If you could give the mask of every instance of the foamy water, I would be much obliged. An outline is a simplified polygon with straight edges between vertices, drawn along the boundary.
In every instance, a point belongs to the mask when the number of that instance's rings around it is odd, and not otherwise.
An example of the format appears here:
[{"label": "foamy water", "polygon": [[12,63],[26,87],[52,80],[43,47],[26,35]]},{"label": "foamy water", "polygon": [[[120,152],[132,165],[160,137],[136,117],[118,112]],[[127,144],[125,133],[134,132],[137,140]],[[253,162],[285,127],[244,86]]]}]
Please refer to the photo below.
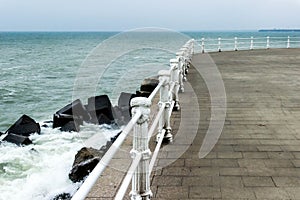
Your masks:
[{"label": "foamy water", "polygon": [[73,194],[82,183],[73,183],[69,180],[68,175],[72,166],[76,152],[84,146],[92,146],[85,142],[86,140],[96,134],[99,134],[98,140],[93,142],[93,146],[99,148],[103,145],[120,131],[113,129],[109,126],[100,126],[89,124],[84,124],[80,133],[68,132],[62,132],[56,129],[48,128],[41,128],[41,135],[35,134],[29,137],[33,142],[33,144],[27,146],[19,147],[13,144],[2,142],[0,149],[0,200],[32,200],[51,199],[57,195],[65,192]]}]

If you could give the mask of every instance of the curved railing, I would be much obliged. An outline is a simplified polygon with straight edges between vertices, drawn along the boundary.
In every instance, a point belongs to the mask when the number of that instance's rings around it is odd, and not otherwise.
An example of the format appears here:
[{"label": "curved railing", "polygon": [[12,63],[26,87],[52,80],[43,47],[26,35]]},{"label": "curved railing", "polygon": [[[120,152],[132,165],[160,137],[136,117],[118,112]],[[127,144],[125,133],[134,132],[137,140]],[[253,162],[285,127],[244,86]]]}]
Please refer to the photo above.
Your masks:
[{"label": "curved railing", "polygon": [[195,41],[195,45],[196,45],[201,48],[201,53],[210,52],[232,51],[243,50],[263,49],[276,48],[300,48],[300,37],[272,37],[266,36],[268,37],[261,37],[239,38],[238,37],[232,38],[227,38],[207,39],[203,38]]},{"label": "curved railing", "polygon": [[[81,200],[85,198],[99,177],[111,161],[129,133],[133,130],[133,147],[130,153],[132,158],[132,163],[115,197],[118,200],[124,197],[130,182],[132,183],[131,199],[150,199],[152,195],[150,187],[150,175],[152,171],[163,140],[167,140],[172,143],[173,137],[171,130],[170,119],[173,108],[178,110],[180,109],[178,92],[184,92],[184,82],[186,79],[186,73],[191,61],[194,49],[194,40],[190,39],[176,54],[176,58],[170,60],[170,70],[159,70],[159,83],[149,97],[136,97],[131,100],[132,114],[132,118],[117,139],[106,153],[75,194],[71,200]],[[159,110],[152,122],[150,128],[148,127],[149,121],[150,109],[154,98],[159,92],[159,102],[158,104]],[[157,129],[156,139],[157,144],[153,153],[152,154],[149,148],[149,140]]]}]

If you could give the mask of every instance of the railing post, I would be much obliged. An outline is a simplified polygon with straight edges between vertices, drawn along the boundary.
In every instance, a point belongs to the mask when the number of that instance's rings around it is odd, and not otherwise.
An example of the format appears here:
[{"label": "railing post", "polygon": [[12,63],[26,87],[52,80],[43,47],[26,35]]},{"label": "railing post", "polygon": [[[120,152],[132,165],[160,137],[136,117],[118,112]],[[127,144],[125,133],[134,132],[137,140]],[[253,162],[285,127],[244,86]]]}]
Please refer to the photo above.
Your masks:
[{"label": "railing post", "polygon": [[159,77],[159,81],[162,82],[163,82],[163,84],[160,90],[160,97],[159,106],[161,106],[164,104],[165,104],[165,108],[164,112],[161,117],[159,121],[158,132],[157,136],[156,141],[159,141],[160,136],[161,138],[162,130],[165,129],[166,131],[166,133],[164,139],[169,140],[167,141],[171,142],[173,141],[173,137],[171,133],[172,130],[170,124],[170,112],[171,104],[169,96],[169,88],[170,74],[169,70],[162,70],[158,72]]},{"label": "railing post", "polygon": [[202,53],[206,52],[205,51],[205,39],[203,38],[201,39],[201,43]]},{"label": "railing post", "polygon": [[251,37],[250,46],[250,50],[253,50],[253,36]]},{"label": "railing post", "polygon": [[179,88],[179,92],[182,92],[183,94],[184,90],[184,81],[187,81],[187,69],[185,69],[184,64],[184,58],[182,56],[178,56],[180,57],[177,57],[178,61],[178,66],[180,71],[179,78],[179,83],[180,87]]},{"label": "railing post", "polygon": [[287,43],[287,48],[290,48],[290,36],[288,36]]},{"label": "railing post", "polygon": [[234,50],[237,51],[238,49],[237,45],[238,45],[237,41],[237,37],[235,37],[234,40]]},{"label": "railing post", "polygon": [[267,36],[267,43],[266,48],[269,49],[270,47],[270,38],[271,37]]},{"label": "railing post", "polygon": [[218,38],[218,51],[221,52],[221,38]]},{"label": "railing post", "polygon": [[194,53],[194,44],[195,40],[193,38],[191,41],[191,57]]},{"label": "railing post", "polygon": [[133,148],[131,151],[131,156],[134,160],[137,154],[142,154],[141,160],[133,176],[132,181],[132,190],[130,194],[132,200],[148,200],[152,197],[152,193],[150,187],[150,176],[149,167],[151,152],[148,146],[148,124],[150,112],[151,101],[144,97],[136,97],[131,100],[132,112],[131,110],[133,116],[139,110],[142,114],[140,118],[135,126],[133,130]]},{"label": "railing post", "polygon": [[175,85],[173,91],[171,91],[174,95],[173,99],[175,102],[174,107],[176,111],[180,110],[179,97],[178,93],[179,93],[180,86],[179,81],[180,75],[179,68],[179,64],[178,59],[171,59],[170,62],[170,66],[172,70],[171,73],[171,77],[170,81],[173,82],[174,82]]},{"label": "railing post", "polygon": [[179,64],[179,68],[182,78],[181,77],[179,78],[180,84],[181,88],[180,86],[180,91],[182,92],[184,91],[183,86],[183,81],[187,81],[188,66],[186,64],[183,52],[178,52],[177,54],[176,52],[176,57],[178,60]]}]

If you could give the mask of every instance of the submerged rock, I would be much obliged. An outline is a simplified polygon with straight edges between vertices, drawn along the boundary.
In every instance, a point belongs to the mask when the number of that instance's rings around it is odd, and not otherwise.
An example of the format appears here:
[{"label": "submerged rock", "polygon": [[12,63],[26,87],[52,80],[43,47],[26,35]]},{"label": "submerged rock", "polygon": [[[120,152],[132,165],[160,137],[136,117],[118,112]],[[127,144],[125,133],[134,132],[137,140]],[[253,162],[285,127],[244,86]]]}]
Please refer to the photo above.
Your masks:
[{"label": "submerged rock", "polygon": [[14,133],[12,134],[16,134],[15,135],[28,136],[33,133],[37,133],[40,134],[41,128],[40,130],[40,125],[34,120],[28,116],[27,115],[23,115],[5,132],[9,134]]},{"label": "submerged rock", "polygon": [[118,134],[110,139],[110,140],[113,144],[115,141],[119,136],[122,132],[121,130]]},{"label": "submerged rock", "polygon": [[80,130],[80,126],[78,124],[77,125],[75,121],[69,121],[67,124],[63,125],[60,129],[60,131],[69,132],[79,132]]},{"label": "submerged rock", "polygon": [[60,194],[54,197],[52,200],[71,200],[72,198],[71,194],[67,193],[64,193]]},{"label": "submerged rock", "polygon": [[3,141],[7,141],[8,142],[13,143],[20,146],[23,145],[27,145],[32,144],[32,141],[26,136],[18,135],[11,133],[9,133],[3,140]]},{"label": "submerged rock", "polygon": [[75,160],[74,161],[73,166],[69,174],[69,177],[71,181],[76,182],[82,181],[94,168],[98,163],[100,161],[104,154],[104,152],[93,148],[87,148],[85,147],[80,150],[79,150],[75,156]]}]

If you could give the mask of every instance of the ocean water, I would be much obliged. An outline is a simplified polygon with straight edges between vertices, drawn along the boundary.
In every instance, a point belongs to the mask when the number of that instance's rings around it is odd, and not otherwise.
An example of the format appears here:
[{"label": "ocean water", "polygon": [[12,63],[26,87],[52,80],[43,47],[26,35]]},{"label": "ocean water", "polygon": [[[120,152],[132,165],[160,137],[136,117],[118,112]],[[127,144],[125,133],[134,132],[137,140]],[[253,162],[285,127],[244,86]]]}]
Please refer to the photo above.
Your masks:
[{"label": "ocean water", "polygon": [[[88,97],[103,94],[108,94],[113,104],[115,104],[121,91],[135,92],[144,78],[155,75],[161,69],[168,69],[169,59],[174,58],[176,51],[191,37],[199,40],[203,37],[210,40],[220,37],[230,39],[237,37],[244,38],[253,37],[280,37],[295,36],[299,37],[298,33],[260,33],[255,31],[251,32],[193,32],[179,33],[171,31],[155,31],[146,29],[127,33],[105,32],[0,32],[0,131],[5,132],[21,115],[26,114],[32,117],[42,125],[44,121],[52,120],[52,115],[61,108],[79,97],[85,104]],[[30,138],[34,141],[32,145],[21,147],[4,142],[0,143],[0,200],[49,199],[62,192],[75,192],[80,183],[74,184],[67,178],[73,162],[74,156],[80,148],[87,145],[85,141],[96,134],[100,134],[102,139],[96,144],[99,148],[120,130],[107,126],[100,126],[85,124],[81,128],[80,133],[68,133],[50,128],[42,128],[41,135],[34,134]],[[200,45],[195,48],[200,52]],[[209,47],[213,50],[216,46]],[[281,43],[285,44],[285,38]]]}]

